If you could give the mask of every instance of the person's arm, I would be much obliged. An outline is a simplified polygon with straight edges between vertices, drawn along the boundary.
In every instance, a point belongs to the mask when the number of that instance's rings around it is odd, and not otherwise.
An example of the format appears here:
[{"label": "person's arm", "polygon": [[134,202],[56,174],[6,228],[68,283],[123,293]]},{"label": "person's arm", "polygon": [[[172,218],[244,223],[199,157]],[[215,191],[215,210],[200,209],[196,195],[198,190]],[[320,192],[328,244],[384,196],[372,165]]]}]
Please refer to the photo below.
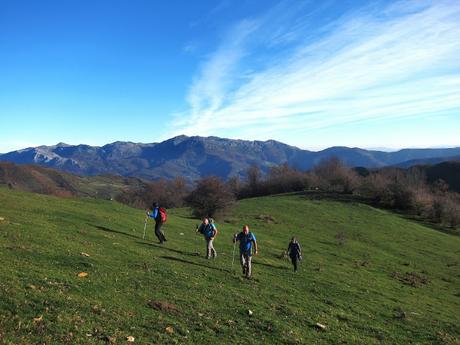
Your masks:
[{"label": "person's arm", "polygon": [[289,255],[291,250],[291,242],[290,242],[286,251],[286,254]]},{"label": "person's arm", "polygon": [[256,239],[254,237],[253,241],[254,247],[255,252],[254,250],[254,255],[257,255],[258,253],[258,247]]},{"label": "person's arm", "polygon": [[153,209],[153,214],[152,218],[156,219],[158,215],[159,209],[158,207],[155,207],[154,211]]},{"label": "person's arm", "polygon": [[239,235],[235,233],[233,237],[233,243],[234,243],[239,240]]},{"label": "person's arm", "polygon": [[254,255],[257,255],[258,253],[258,247],[256,238],[254,234],[251,234],[252,238],[251,240],[254,246]]},{"label": "person's arm", "polygon": [[211,240],[215,240],[214,239],[216,236],[218,231],[215,225],[213,224],[211,225],[213,229],[213,236],[212,234]]}]

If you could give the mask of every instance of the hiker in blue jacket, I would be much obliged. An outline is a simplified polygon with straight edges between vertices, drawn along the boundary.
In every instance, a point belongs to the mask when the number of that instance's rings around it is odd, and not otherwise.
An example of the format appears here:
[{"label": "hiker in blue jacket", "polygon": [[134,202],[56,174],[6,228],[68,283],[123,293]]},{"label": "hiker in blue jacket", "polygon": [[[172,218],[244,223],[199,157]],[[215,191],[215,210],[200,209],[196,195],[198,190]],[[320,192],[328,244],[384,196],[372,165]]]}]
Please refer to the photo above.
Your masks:
[{"label": "hiker in blue jacket", "polygon": [[160,212],[158,203],[154,202],[151,207],[149,207],[146,213],[146,216],[154,219],[155,221],[155,235],[156,235],[158,239],[160,244],[162,244],[167,241],[164,234],[161,230],[161,227],[163,224],[162,218]]},{"label": "hiker in blue jacket", "polygon": [[217,253],[213,245],[213,242],[217,234],[217,229],[211,217],[209,219],[205,217],[206,218],[203,218],[202,224],[197,228],[196,233],[202,234],[204,236],[206,243],[206,259],[215,258],[216,258],[217,254]]},{"label": "hiker in blue jacket", "polygon": [[298,266],[298,261],[302,259],[301,252],[301,248],[299,243],[295,237],[292,237],[292,238],[288,246],[287,253],[291,259],[294,268],[294,272],[297,272]]},{"label": "hiker in blue jacket", "polygon": [[233,238],[233,243],[239,241],[240,253],[240,262],[242,267],[243,273],[246,277],[246,278],[250,278],[252,274],[252,254],[257,255],[258,253],[258,248],[256,238],[254,234],[249,231],[249,225],[243,225],[243,231],[238,234],[235,234]]}]

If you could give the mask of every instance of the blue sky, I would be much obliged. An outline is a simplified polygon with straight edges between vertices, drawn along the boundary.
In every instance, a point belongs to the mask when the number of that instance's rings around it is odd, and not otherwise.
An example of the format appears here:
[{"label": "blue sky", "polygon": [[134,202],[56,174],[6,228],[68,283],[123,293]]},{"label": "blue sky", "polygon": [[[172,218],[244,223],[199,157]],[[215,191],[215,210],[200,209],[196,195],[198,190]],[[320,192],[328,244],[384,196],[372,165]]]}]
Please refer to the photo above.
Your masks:
[{"label": "blue sky", "polygon": [[46,1],[0,0],[0,153],[31,146],[48,145],[59,143],[101,145],[114,141],[157,142],[180,134],[263,140],[274,139],[303,148],[315,150],[336,145],[381,148],[460,146],[460,1],[271,1],[267,0],[233,1],[66,0]]}]

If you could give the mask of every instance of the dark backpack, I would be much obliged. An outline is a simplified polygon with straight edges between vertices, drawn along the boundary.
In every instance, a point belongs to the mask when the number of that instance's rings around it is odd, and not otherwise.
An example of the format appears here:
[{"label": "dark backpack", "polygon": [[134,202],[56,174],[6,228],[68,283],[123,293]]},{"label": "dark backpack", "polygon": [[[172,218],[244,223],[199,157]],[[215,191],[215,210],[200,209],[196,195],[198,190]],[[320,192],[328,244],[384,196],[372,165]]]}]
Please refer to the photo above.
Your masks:
[{"label": "dark backpack", "polygon": [[166,211],[163,207],[159,207],[159,210],[158,210],[161,221],[163,223],[167,221],[167,215]]}]

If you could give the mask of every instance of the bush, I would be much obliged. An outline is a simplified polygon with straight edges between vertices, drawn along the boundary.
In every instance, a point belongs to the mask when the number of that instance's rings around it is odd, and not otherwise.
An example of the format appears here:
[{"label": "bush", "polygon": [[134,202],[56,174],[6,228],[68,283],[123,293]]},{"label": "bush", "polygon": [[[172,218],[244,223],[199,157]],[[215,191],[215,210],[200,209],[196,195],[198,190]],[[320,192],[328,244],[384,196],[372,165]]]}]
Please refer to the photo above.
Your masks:
[{"label": "bush", "polygon": [[286,164],[281,165],[272,167],[269,172],[264,184],[264,188],[268,194],[272,194],[292,192],[305,190],[310,186],[310,182],[306,173],[305,173],[293,168],[291,168]]},{"label": "bush", "polygon": [[235,200],[234,195],[228,186],[217,177],[207,177],[198,181],[196,188],[185,198],[186,202],[192,209],[193,215],[200,218],[207,216],[208,217],[213,217],[218,213],[223,213],[229,209],[233,204]]},{"label": "bush", "polygon": [[455,228],[460,225],[460,198],[458,194],[454,193],[446,193],[443,195],[438,195],[433,203],[434,217],[439,223]]},{"label": "bush", "polygon": [[336,157],[332,157],[328,159],[323,159],[314,167],[313,172],[318,178],[320,182],[320,187],[321,189],[335,192],[352,193],[357,186],[358,182],[358,176],[356,172],[344,165],[342,161]]},{"label": "bush", "polygon": [[154,201],[159,203],[162,206],[168,208],[184,206],[184,198],[189,194],[189,189],[184,178],[179,177],[172,180],[163,179],[152,182],[146,182],[139,180],[139,186],[134,190],[126,191],[116,196],[115,199],[120,202],[124,203],[133,207],[141,208],[145,208],[151,205]]},{"label": "bush", "polygon": [[414,191],[413,200],[413,207],[414,211],[417,215],[422,216],[426,218],[433,218],[433,210],[434,196],[429,189],[425,187]]},{"label": "bush", "polygon": [[380,204],[385,193],[385,191],[390,182],[386,177],[379,173],[373,173],[362,179],[357,188],[355,192],[356,194],[368,199],[372,200],[375,204]]},{"label": "bush", "polygon": [[414,195],[410,187],[399,182],[394,182],[387,186],[386,192],[383,197],[383,203],[392,208],[403,210],[408,210],[413,208],[413,201]]}]

